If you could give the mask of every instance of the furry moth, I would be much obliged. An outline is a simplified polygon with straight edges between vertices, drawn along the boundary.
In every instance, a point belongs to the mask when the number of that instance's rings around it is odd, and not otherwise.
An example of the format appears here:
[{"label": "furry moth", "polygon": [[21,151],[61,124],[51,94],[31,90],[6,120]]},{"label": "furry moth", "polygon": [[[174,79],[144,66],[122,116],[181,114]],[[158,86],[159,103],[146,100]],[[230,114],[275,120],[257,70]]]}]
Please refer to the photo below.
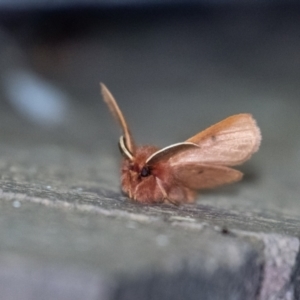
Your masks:
[{"label": "furry moth", "polygon": [[256,122],[250,114],[236,114],[225,119],[200,132],[183,142],[174,144],[161,149],[154,146],[136,146],[128,125],[115,99],[105,85],[101,83],[101,91],[105,102],[122,129],[122,134],[119,140],[119,147],[123,157],[121,169],[121,181],[122,191],[134,200],[143,203],[152,203],[169,202],[175,204],[194,202],[198,189],[209,189],[241,180],[243,174],[239,171],[230,167],[241,164],[247,160],[258,150],[261,140],[261,134]]}]

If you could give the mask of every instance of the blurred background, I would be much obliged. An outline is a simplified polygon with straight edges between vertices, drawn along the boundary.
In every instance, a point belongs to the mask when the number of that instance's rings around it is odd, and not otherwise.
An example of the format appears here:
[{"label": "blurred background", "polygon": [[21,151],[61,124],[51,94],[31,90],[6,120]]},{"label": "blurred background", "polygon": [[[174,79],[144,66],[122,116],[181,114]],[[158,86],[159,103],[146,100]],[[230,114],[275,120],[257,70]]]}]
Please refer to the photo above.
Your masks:
[{"label": "blurred background", "polygon": [[111,153],[117,167],[119,160],[117,145],[119,130],[102,101],[99,90],[99,81],[104,82],[113,93],[127,118],[138,143],[164,146],[184,140],[201,130],[233,114],[245,112],[252,113],[261,127],[263,139],[261,149],[251,162],[244,167],[251,189],[244,189],[244,199],[249,194],[252,200],[266,207],[299,214],[300,206],[298,202],[300,171],[300,141],[299,137],[300,115],[300,7],[297,1],[203,1],[65,1],[0,1],[0,144],[9,144],[21,149],[24,144],[30,147],[37,144],[52,145],[89,153]]}]

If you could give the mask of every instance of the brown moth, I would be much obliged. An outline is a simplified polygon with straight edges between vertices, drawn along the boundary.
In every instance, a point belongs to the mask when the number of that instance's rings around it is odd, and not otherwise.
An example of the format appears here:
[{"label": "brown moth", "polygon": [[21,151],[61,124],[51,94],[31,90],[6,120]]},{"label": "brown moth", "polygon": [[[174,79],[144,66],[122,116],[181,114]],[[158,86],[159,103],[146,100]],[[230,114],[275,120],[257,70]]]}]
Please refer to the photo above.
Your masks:
[{"label": "brown moth", "polygon": [[123,133],[119,141],[119,147],[123,157],[121,172],[121,179],[122,191],[134,200],[143,203],[169,202],[175,204],[194,202],[197,190],[208,189],[238,181],[242,178],[243,174],[239,171],[229,167],[241,164],[250,158],[252,154],[258,150],[261,140],[260,130],[250,114],[239,114],[231,116],[199,133],[193,136],[184,142],[173,144],[162,149],[152,146],[136,146],[127,123],[120,109],[112,95],[105,85],[101,83],[101,89],[104,100],[115,118],[121,126]]}]

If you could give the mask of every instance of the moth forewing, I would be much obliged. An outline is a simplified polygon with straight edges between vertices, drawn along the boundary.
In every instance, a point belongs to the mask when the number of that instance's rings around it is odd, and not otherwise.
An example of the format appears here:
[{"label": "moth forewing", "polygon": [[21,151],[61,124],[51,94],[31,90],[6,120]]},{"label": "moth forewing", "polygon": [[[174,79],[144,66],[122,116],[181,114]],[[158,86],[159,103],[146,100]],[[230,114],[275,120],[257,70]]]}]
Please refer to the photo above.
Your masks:
[{"label": "moth forewing", "polygon": [[109,109],[116,120],[120,125],[122,129],[125,139],[126,146],[127,150],[131,153],[135,153],[135,144],[132,136],[127,122],[115,99],[111,93],[106,86],[102,83],[100,83],[101,91],[104,100],[107,105],[108,105]]},{"label": "moth forewing", "polygon": [[212,126],[190,138],[185,142],[191,142],[196,144],[200,147],[197,149],[192,149],[187,152],[187,156],[183,155],[172,158],[172,161],[179,163],[188,157],[188,162],[195,162],[210,163],[215,165],[232,166],[240,164],[247,160],[258,150],[261,140],[261,136],[260,131],[255,121],[250,114],[239,114],[227,118],[224,120]]}]

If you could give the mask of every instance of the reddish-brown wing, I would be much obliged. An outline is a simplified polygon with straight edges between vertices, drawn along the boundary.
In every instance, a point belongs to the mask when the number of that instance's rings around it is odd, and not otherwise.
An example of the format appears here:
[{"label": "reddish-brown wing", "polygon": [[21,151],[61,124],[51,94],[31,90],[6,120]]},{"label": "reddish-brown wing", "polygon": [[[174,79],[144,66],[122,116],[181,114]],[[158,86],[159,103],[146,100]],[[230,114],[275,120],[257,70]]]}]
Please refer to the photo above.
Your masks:
[{"label": "reddish-brown wing", "polygon": [[259,147],[261,139],[260,131],[255,121],[250,114],[239,114],[227,118],[190,138],[185,142],[190,142],[199,146],[199,148],[190,149],[179,153],[170,158],[169,163],[173,166],[182,164],[199,163],[227,166],[232,166],[240,164],[249,159],[253,153],[257,151]]},{"label": "reddish-brown wing", "polygon": [[[242,177],[242,172],[226,167],[240,164],[250,158],[253,153],[257,151],[261,140],[260,130],[257,126],[255,121],[250,114],[238,114],[230,117],[212,126],[189,139],[183,143],[184,147],[180,148],[180,144],[175,144],[162,149],[153,154],[148,161],[149,165],[153,164],[153,166],[161,162],[167,162],[169,166],[168,171],[176,184],[181,184],[192,189],[198,189],[211,188],[240,180]],[[172,147],[175,148],[172,154]]]},{"label": "reddish-brown wing", "polygon": [[228,167],[222,166],[218,166],[199,164],[186,164],[184,165],[178,165],[173,168],[173,172],[174,180],[179,183],[191,189],[208,189],[217,187],[226,184],[232,183],[238,181],[242,178],[243,174],[239,171]]}]

